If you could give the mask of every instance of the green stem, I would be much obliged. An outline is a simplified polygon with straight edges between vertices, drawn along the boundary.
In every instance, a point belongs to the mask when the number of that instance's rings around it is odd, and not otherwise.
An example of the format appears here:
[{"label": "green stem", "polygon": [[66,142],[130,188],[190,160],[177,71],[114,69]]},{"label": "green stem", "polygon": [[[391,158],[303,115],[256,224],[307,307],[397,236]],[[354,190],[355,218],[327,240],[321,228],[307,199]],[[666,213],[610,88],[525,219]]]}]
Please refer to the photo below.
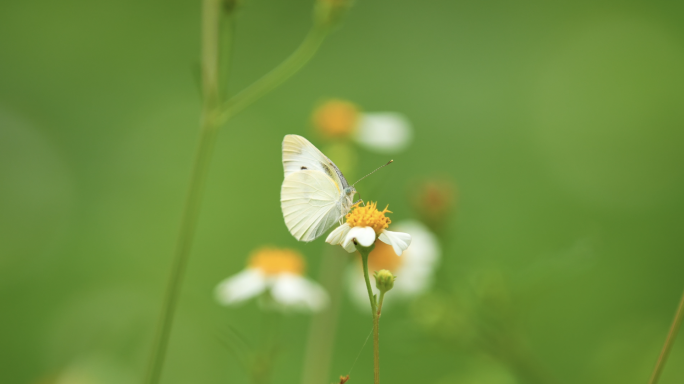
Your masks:
[{"label": "green stem", "polygon": [[222,105],[220,87],[221,82],[226,83],[228,74],[221,74],[219,70],[219,61],[225,64],[229,61],[227,55],[220,56],[221,28],[221,0],[203,0],[202,11],[202,89],[203,101],[201,131],[182,217],[178,240],[170,276],[162,306],[162,311],[152,351],[145,382],[149,384],[157,384],[160,378],[179,294],[194,235],[207,174],[218,134],[219,127],[256,100],[275,88],[289,78],[306,64],[316,52],[330,28],[324,25],[315,25],[297,50],[280,65],[240,93]]},{"label": "green stem", "polygon": [[327,308],[312,317],[308,332],[304,364],[302,371],[302,384],[316,384],[325,383],[328,379],[334,346],[343,294],[344,276],[340,271],[344,270],[351,259],[346,251],[339,247],[326,247],[326,251],[321,261],[320,271],[318,280],[330,296],[330,302]]},{"label": "green stem", "polygon": [[380,293],[377,308],[377,313],[379,317],[381,315],[382,305],[384,300],[385,292],[386,291],[380,291]]},{"label": "green stem", "polygon": [[684,319],[684,293],[681,299],[672,324],[662,350],[650,379],[649,384],[656,384],[658,381],[671,349],[679,329]]},{"label": "green stem", "polygon": [[375,296],[373,293],[370,282],[368,267],[368,258],[370,253],[372,249],[370,248],[364,248],[359,246],[358,249],[359,253],[361,254],[364,277],[364,279],[369,297],[371,308],[372,315],[374,316],[376,311],[376,305]]},{"label": "green stem", "polygon": [[[369,297],[373,319],[374,361],[374,384],[379,384],[379,309],[370,284],[368,269],[368,258],[375,245],[370,245],[372,246],[367,248],[356,246],[362,258],[364,277],[369,296]],[[384,294],[381,292],[380,304],[384,298]]]},{"label": "green stem", "polygon": [[373,321],[374,346],[374,384],[379,384],[379,320],[380,316],[377,312],[374,316]]},{"label": "green stem", "polygon": [[201,132],[193,166],[189,188],[184,206],[174,260],[162,307],[162,311],[147,372],[146,383],[155,384],[159,382],[167,348],[173,320],[184,273],[192,243],[200,207],[202,192],[204,187],[212,153],[215,145],[219,125],[217,117],[219,104],[219,96],[218,85],[219,73],[218,68],[220,4],[220,0],[204,0],[202,15],[202,76],[203,106],[201,128]]},{"label": "green stem", "polygon": [[221,121],[225,121],[241,111],[256,100],[269,92],[285,81],[293,75],[299,70],[311,59],[318,49],[329,31],[330,27],[323,24],[319,24],[314,26],[300,45],[290,56],[278,66],[248,87],[227,101],[222,108]]}]

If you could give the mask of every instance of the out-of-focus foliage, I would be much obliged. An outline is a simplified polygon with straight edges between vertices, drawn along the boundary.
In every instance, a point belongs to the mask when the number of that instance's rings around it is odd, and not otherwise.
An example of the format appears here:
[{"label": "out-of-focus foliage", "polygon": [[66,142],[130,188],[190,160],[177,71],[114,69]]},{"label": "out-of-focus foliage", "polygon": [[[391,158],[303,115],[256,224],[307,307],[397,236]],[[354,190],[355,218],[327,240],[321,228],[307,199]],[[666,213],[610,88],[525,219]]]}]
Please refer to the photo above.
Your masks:
[{"label": "out-of-focus foliage", "polygon": [[[396,163],[357,185],[364,199],[391,205],[392,220],[433,220],[444,253],[431,292],[388,309],[382,318],[382,378],[387,383],[644,383],[653,367],[684,285],[684,172],[684,3],[672,1],[471,2],[358,1],[304,71],[230,122],[221,133],[211,170],[196,238],[172,335],[163,383],[241,383],[249,378],[237,352],[225,345],[239,339],[256,351],[270,322],[253,302],[238,308],[220,307],[212,295],[217,282],[242,270],[249,251],[265,244],[299,249],[307,258],[310,275],[316,277],[321,257],[332,257],[323,240],[299,244],[284,227],[278,199],[282,177],[280,144],[285,133],[304,134],[335,161],[339,152],[358,178],[393,157]],[[137,383],[144,371],[170,265],[198,130],[199,3],[174,1],[40,1],[0,2],[0,381],[10,383]],[[301,40],[311,22],[312,1],[244,0],[238,10],[230,92],[240,90],[287,56]],[[363,149],[352,152],[319,139],[310,125],[313,109],[329,98],[351,100],[366,111],[396,111],[408,117],[414,129],[410,146],[392,157]],[[292,313],[278,321],[283,332],[269,372],[280,383],[300,382],[309,317]],[[347,297],[342,305],[329,382],[348,372],[370,329],[369,313],[359,312]],[[684,381],[684,336],[676,343],[660,383]],[[453,194],[447,217],[432,216],[415,199],[446,190]],[[350,383],[368,381],[372,372],[371,348],[367,346],[350,375]],[[436,191],[425,191],[424,180],[439,180]]]}]

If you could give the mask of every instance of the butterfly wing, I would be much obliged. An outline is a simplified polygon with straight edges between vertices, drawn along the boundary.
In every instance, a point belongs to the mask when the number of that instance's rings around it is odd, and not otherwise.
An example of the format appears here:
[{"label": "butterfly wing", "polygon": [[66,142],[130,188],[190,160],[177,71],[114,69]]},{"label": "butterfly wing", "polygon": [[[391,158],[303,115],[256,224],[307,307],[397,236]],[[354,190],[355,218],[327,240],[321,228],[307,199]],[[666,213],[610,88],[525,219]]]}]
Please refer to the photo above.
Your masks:
[{"label": "butterfly wing", "polygon": [[286,225],[291,234],[298,240],[308,242],[315,239],[323,234],[343,216],[347,213],[348,208],[343,211],[343,204],[347,199],[341,195],[337,185],[328,175],[318,170],[302,170],[295,172],[287,173],[281,188],[281,205]]},{"label": "butterfly wing", "polygon": [[283,141],[282,150],[283,148],[283,162],[285,177],[293,173],[305,170],[316,170],[322,172],[333,180],[341,194],[348,187],[348,183],[335,164],[304,137],[296,135],[286,135]]}]

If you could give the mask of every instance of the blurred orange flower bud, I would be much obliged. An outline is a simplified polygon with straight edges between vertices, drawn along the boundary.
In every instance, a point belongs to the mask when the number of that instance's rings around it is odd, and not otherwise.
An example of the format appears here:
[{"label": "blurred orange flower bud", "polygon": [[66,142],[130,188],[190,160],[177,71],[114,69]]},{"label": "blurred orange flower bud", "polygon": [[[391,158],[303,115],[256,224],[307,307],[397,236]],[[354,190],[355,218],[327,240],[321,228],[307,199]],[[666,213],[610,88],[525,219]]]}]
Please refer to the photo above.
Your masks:
[{"label": "blurred orange flower bud", "polygon": [[327,139],[349,138],[355,131],[358,125],[360,115],[360,109],[354,104],[348,101],[337,99],[332,99],[320,105],[313,113],[312,120],[314,127],[321,136]]},{"label": "blurred orange flower bud", "polygon": [[420,187],[415,191],[411,200],[414,208],[421,221],[437,233],[441,233],[449,218],[456,204],[457,196],[457,189],[454,183],[446,178],[432,178],[417,184]]}]

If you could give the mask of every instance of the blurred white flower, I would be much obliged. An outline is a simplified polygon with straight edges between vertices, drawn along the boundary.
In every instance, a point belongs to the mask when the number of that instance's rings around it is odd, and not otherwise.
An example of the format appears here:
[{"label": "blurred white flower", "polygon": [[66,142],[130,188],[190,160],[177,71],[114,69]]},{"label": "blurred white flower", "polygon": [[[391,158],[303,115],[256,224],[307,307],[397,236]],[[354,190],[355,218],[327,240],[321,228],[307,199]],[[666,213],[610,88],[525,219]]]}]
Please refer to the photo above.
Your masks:
[{"label": "blurred white flower", "polygon": [[407,233],[396,232],[387,230],[391,220],[384,213],[392,213],[385,208],[382,212],[377,209],[377,203],[370,202],[369,204],[361,206],[358,202],[346,216],[346,222],[331,232],[325,241],[333,245],[340,244],[347,252],[351,253],[356,251],[354,240],[360,245],[367,248],[378,240],[390,246],[398,257],[408,248],[411,243],[411,236]]},{"label": "blurred white flower", "polygon": [[413,134],[411,124],[405,116],[399,113],[393,112],[377,112],[375,113],[363,113],[359,119],[358,128],[355,132],[355,140],[361,145],[370,150],[387,154],[399,152],[405,149],[410,143]]},{"label": "blurred white flower", "polygon": [[237,274],[226,279],[219,283],[215,291],[216,298],[222,305],[235,305],[268,291],[276,307],[283,310],[319,311],[325,307],[328,301],[328,297],[325,291],[318,284],[303,276],[305,265],[303,257],[296,251],[288,249],[262,248],[254,252],[250,257],[247,268]]},{"label": "blurred white flower", "polygon": [[[370,272],[386,269],[392,272],[397,277],[392,290],[385,298],[386,303],[405,298],[415,297],[430,288],[435,270],[441,257],[441,248],[436,236],[425,226],[419,222],[411,220],[396,224],[396,228],[411,234],[411,244],[401,257],[397,256],[392,247],[377,241],[375,248],[370,254],[368,262]],[[362,310],[367,311],[368,303],[368,294],[363,275],[360,259],[358,263],[354,263],[348,270],[348,276],[349,288],[352,299]],[[373,291],[377,294],[377,289],[373,286]]]},{"label": "blurred white flower", "polygon": [[369,150],[387,154],[394,153],[404,150],[411,142],[413,135],[413,129],[408,119],[402,114],[395,112],[362,112],[358,106],[346,100],[332,99],[320,105],[314,112],[312,120],[315,127],[320,134],[326,138],[333,139],[352,139]]}]

